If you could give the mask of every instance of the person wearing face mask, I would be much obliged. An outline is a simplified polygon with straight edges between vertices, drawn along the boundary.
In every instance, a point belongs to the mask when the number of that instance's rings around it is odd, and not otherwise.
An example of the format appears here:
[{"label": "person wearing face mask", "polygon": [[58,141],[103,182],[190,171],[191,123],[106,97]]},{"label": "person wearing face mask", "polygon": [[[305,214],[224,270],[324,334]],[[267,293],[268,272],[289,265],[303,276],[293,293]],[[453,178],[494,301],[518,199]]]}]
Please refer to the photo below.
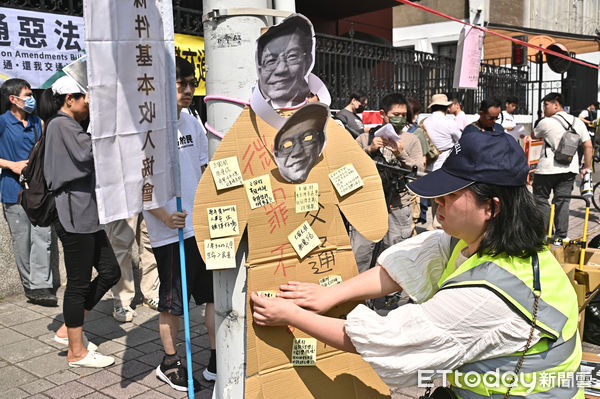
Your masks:
[{"label": "person wearing face mask", "polygon": [[335,114],[334,118],[341,121],[347,131],[350,132],[355,139],[362,134],[369,131],[369,129],[364,127],[362,120],[358,115],[363,112],[368,104],[368,99],[365,93],[361,91],[358,91],[351,94],[349,104],[344,108]]},{"label": "person wearing face mask", "polygon": [[[399,137],[397,141],[391,141],[382,137],[375,137],[374,134],[381,126],[374,127],[367,133],[362,134],[355,140],[374,161],[398,166],[409,169],[416,165],[420,171],[424,169],[423,154],[420,143],[417,137],[407,131],[407,127],[412,119],[412,116],[404,96],[398,93],[387,94],[382,100],[380,107],[380,113],[384,124],[391,124]],[[389,229],[381,242],[377,243],[372,242],[363,237],[359,232],[351,228],[350,235],[353,252],[357,262],[359,272],[363,272],[369,269],[382,251],[394,244],[412,236],[414,228],[410,204],[411,196],[406,188],[404,178],[395,173],[382,168],[379,173],[381,178],[388,211],[388,223]]]},{"label": "person wearing face mask", "polygon": [[8,79],[0,89],[3,113],[0,117],[0,167],[2,171],[0,175],[0,193],[4,216],[8,224],[12,239],[14,256],[26,296],[30,302],[44,306],[57,306],[57,298],[54,293],[52,272],[50,263],[51,227],[32,226],[18,199],[18,194],[21,189],[19,178],[22,170],[27,164],[27,160],[32,147],[41,136],[43,127],[41,119],[32,113],[36,110],[36,102],[29,83],[22,79]]}]

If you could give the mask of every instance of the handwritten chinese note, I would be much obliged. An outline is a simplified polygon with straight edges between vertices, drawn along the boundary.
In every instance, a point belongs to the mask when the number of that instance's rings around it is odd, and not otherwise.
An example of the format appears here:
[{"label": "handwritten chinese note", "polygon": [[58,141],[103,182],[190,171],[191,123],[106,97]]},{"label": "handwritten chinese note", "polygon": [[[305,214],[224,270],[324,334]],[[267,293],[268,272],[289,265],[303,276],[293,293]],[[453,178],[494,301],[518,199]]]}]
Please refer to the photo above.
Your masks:
[{"label": "handwritten chinese note", "polygon": [[236,156],[210,161],[209,164],[217,190],[219,190],[242,185],[243,181],[237,158]]},{"label": "handwritten chinese note", "polygon": [[204,241],[206,262],[206,269],[209,270],[224,269],[235,268],[236,266],[234,239],[232,238],[219,238],[221,239],[207,240]]},{"label": "handwritten chinese note", "polygon": [[316,364],[317,340],[314,338],[294,338],[292,352],[292,366],[315,366]]},{"label": "handwritten chinese note", "polygon": [[250,203],[251,209],[253,209],[267,205],[275,201],[273,194],[269,175],[264,175],[248,180],[244,181],[244,185]]},{"label": "handwritten chinese note", "polygon": [[319,284],[322,286],[327,287],[338,284],[342,283],[342,279],[341,275],[330,275],[325,277],[324,277],[319,280]]},{"label": "handwritten chinese note", "polygon": [[306,220],[302,225],[293,231],[288,235],[288,239],[297,253],[301,259],[305,257],[310,251],[320,245],[320,241],[318,237]]},{"label": "handwritten chinese note", "polygon": [[296,213],[300,213],[318,210],[319,207],[318,202],[318,186],[317,182],[312,184],[304,184],[296,185],[296,191],[295,195],[296,203]]},{"label": "handwritten chinese note", "polygon": [[259,296],[262,296],[270,298],[272,298],[276,297],[276,291],[268,290],[264,290],[262,291],[258,291],[255,293]]},{"label": "handwritten chinese note", "polygon": [[228,206],[211,208],[207,208],[208,219],[210,235],[211,239],[225,237],[239,234],[237,214],[237,210],[235,205]]},{"label": "handwritten chinese note", "polygon": [[343,196],[363,186],[363,182],[361,178],[355,168],[352,164],[347,164],[333,172],[329,174],[329,178],[340,196]]}]

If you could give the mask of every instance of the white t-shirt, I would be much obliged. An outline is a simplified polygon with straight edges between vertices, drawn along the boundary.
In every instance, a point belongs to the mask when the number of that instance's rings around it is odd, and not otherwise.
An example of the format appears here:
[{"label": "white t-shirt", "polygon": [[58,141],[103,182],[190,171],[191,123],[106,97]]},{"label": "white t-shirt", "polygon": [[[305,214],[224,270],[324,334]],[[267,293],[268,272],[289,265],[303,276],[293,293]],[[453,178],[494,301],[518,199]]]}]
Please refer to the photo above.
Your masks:
[{"label": "white t-shirt", "polygon": [[[187,213],[184,230],[184,239],[194,236],[192,215],[195,195],[198,184],[202,174],[202,166],[207,164],[209,160],[208,153],[208,143],[205,131],[201,124],[192,116],[186,113],[182,112],[178,121],[178,141],[181,182],[182,207]],[[169,228],[161,221],[147,211],[143,211],[152,247],[160,247],[178,241],[178,230]],[[176,211],[176,198],[172,197],[164,207],[167,212],[172,213]]]},{"label": "white t-shirt", "polygon": [[462,134],[456,123],[451,119],[446,117],[444,113],[440,111],[435,111],[423,123],[431,140],[436,147],[441,152],[438,158],[433,165],[429,165],[427,168],[428,171],[436,170],[440,168],[445,160],[449,155],[450,151],[447,151],[458,142]]},{"label": "white t-shirt", "polygon": [[507,128],[514,128],[516,125],[514,117],[514,115],[509,113],[508,112],[504,110],[501,114],[501,123],[502,127]]},{"label": "white t-shirt", "polygon": [[[581,137],[581,143],[590,140],[590,136],[584,123],[578,118],[568,114],[564,111],[560,111],[551,117],[544,117],[534,129],[534,136],[544,140],[544,144],[536,170],[535,174],[555,174],[571,172],[577,174],[579,171],[579,158],[577,152],[569,165],[560,164],[554,161],[554,154],[553,150],[559,143],[568,125],[567,123],[572,124],[575,130]],[[564,121],[561,117],[564,117]]]}]

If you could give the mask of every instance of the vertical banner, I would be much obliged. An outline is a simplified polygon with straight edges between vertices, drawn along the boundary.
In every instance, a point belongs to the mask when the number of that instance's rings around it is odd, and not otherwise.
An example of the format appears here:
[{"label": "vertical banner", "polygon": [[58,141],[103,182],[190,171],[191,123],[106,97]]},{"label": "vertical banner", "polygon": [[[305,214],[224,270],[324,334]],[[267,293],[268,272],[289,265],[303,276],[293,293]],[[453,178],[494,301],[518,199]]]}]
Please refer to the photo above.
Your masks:
[{"label": "vertical banner", "polygon": [[477,89],[478,83],[483,46],[484,32],[466,25],[461,31],[458,44],[454,76],[453,88],[458,89]]},{"label": "vertical banner", "polygon": [[199,83],[199,86],[195,89],[194,96],[206,96],[206,76],[205,61],[204,38],[196,36],[181,34],[175,34],[175,55],[187,60],[194,66],[195,72],[195,77]]},{"label": "vertical banner", "polygon": [[85,0],[84,5],[84,16],[86,29],[87,69],[90,98],[90,111],[92,138],[96,172],[96,190],[100,222],[104,223],[133,216],[143,209],[150,209],[162,206],[175,195],[173,150],[177,117],[176,108],[173,19],[171,0]]},{"label": "vertical banner", "polygon": [[0,82],[12,78],[19,78],[27,80],[33,88],[38,88],[56,72],[83,55],[84,43],[84,37],[83,18],[72,16],[28,11],[23,9],[7,8],[0,7]]}]

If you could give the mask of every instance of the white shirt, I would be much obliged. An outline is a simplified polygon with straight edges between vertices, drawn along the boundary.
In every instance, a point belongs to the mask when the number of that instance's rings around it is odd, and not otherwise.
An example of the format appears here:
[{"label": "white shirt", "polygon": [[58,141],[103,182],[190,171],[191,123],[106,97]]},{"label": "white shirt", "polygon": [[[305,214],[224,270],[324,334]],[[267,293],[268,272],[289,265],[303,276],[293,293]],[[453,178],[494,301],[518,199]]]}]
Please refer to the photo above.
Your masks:
[{"label": "white shirt", "polygon": [[[358,306],[346,317],[345,330],[358,352],[373,368],[386,384],[390,386],[393,398],[395,389],[416,385],[418,381],[418,370],[453,370],[466,363],[512,354],[524,349],[531,330],[531,324],[509,308],[507,304],[489,289],[478,287],[468,287],[438,291],[437,283],[450,256],[450,236],[440,230],[423,233],[390,247],[379,256],[378,261],[395,281],[399,284],[417,304],[407,304],[389,312],[387,316],[381,316],[363,305]],[[456,261],[456,268],[467,259],[464,254]],[[532,342],[537,342],[540,338],[539,330],[535,330]]]},{"label": "white shirt", "polygon": [[[192,215],[196,189],[202,174],[201,166],[208,164],[208,141],[203,127],[194,117],[187,113],[181,112],[178,122],[178,137],[179,159],[181,181],[182,207],[187,213],[184,230],[184,239],[194,236]],[[145,210],[143,213],[152,247],[160,247],[178,241],[178,230],[169,228],[160,220]],[[163,208],[171,214],[177,210],[175,196]]]},{"label": "white shirt", "polygon": [[455,119],[454,119],[457,126],[462,132],[468,123],[467,118],[465,112],[461,110],[455,117]]},{"label": "white shirt", "polygon": [[[590,136],[584,123],[578,118],[568,114],[563,111],[561,111],[551,117],[546,117],[542,119],[534,129],[534,137],[544,139],[544,144],[535,173],[538,174],[555,174],[571,172],[577,174],[579,171],[579,160],[577,152],[569,165],[560,164],[554,161],[554,153],[552,149],[556,147],[560,141],[568,125],[567,122],[573,125],[574,129],[581,137],[581,143],[590,140]],[[564,121],[561,117],[564,117]]]},{"label": "white shirt", "polygon": [[433,143],[441,153],[433,165],[428,166],[427,170],[431,171],[439,169],[450,153],[449,149],[461,138],[461,132],[456,123],[452,120],[446,117],[444,113],[440,111],[435,111],[423,123],[430,138]]},{"label": "white shirt", "polygon": [[501,125],[505,128],[514,128],[516,125],[514,117],[514,115],[509,113],[508,112],[504,110],[501,114]]}]

